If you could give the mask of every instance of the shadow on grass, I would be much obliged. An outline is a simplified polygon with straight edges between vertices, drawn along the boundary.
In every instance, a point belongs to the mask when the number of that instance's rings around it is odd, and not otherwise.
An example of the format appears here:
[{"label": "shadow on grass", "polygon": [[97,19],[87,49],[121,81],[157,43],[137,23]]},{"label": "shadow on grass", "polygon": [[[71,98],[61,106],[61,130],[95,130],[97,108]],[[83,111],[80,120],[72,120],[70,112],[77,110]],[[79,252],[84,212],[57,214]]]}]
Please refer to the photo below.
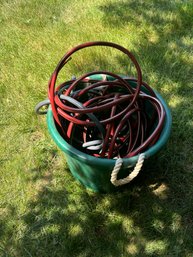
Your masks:
[{"label": "shadow on grass", "polygon": [[121,192],[112,194],[102,195],[97,194],[87,191],[73,179],[68,171],[64,176],[67,176],[70,186],[64,184],[64,180],[59,182],[59,189],[55,187],[51,182],[42,188],[37,197],[37,200],[31,203],[29,207],[30,211],[22,218],[26,226],[26,230],[18,247],[21,256],[121,256],[157,256],[190,256],[192,249],[192,235],[193,237],[191,213],[192,187],[189,182],[188,175],[184,173],[183,165],[176,167],[173,173],[174,165],[165,152],[161,151],[160,156],[148,161],[143,171],[128,188]]},{"label": "shadow on grass", "polygon": [[170,171],[174,167],[166,153],[162,152],[158,157],[148,161],[143,171],[128,188],[121,192],[112,194],[102,195],[97,194],[87,191],[72,178],[68,171],[63,175],[66,176],[71,186],[65,184],[65,179],[59,182],[59,187],[56,188],[51,181],[47,185],[42,188],[34,202],[30,203],[29,211],[23,218],[26,228],[25,232],[18,246],[20,256],[120,256],[149,256],[190,256],[192,249],[192,236],[193,236],[191,215],[192,211],[191,206],[191,185],[186,174],[182,174],[183,167],[176,167],[174,177]]},{"label": "shadow on grass", "polygon": [[[174,122],[172,135],[167,147],[156,156],[148,160],[141,174],[123,192],[104,195],[95,194],[87,191],[72,178],[69,172],[64,173],[65,179],[57,178],[55,184],[51,181],[40,190],[36,200],[29,205],[30,211],[22,218],[26,226],[25,233],[17,244],[21,256],[68,256],[79,257],[102,256],[106,257],[115,256],[132,256],[136,257],[147,256],[171,256],[190,257],[193,250],[192,240],[193,236],[192,205],[193,190],[191,181],[192,177],[192,160],[189,154],[193,145],[192,138],[187,139],[193,132],[192,125],[187,122],[191,117],[190,113],[186,109],[191,100],[190,95],[191,89],[188,85],[184,88],[184,75],[189,82],[189,60],[181,59],[180,54],[183,37],[189,33],[190,26],[185,17],[185,9],[179,6],[167,7],[166,1],[145,2],[143,4],[132,1],[120,3],[111,3],[100,8],[104,13],[104,24],[111,26],[124,26],[127,22],[137,24],[143,23],[150,24],[157,35],[156,44],[151,42],[149,38],[143,38],[138,45],[136,53],[150,56],[147,68],[144,63],[147,74],[152,70],[157,72],[157,77],[164,77],[165,81],[178,82],[179,86],[173,89],[173,94],[183,97],[183,101],[172,108]],[[168,23],[167,16],[171,11],[178,16],[178,21],[171,20],[172,24]],[[178,51],[173,53],[168,48],[174,42]],[[160,29],[167,25],[170,27],[165,32]],[[162,90],[160,82],[156,86],[158,90]],[[166,93],[167,98],[170,99],[170,94]],[[166,55],[166,47],[170,54]],[[148,11],[152,10],[152,17]],[[175,64],[171,59],[175,57]],[[134,8],[135,12],[128,11]],[[152,55],[156,50],[158,54]],[[159,62],[156,61],[159,54]],[[186,30],[182,29],[186,25]],[[182,64],[183,69],[179,68]]]}]

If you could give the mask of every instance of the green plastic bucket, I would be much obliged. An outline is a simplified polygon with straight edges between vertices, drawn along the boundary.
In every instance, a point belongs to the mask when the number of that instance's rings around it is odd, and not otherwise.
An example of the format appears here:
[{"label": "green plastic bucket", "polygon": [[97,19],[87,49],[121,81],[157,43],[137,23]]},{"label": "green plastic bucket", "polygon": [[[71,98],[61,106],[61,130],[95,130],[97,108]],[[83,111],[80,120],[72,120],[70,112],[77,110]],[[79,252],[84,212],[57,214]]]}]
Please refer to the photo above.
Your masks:
[{"label": "green plastic bucket", "polygon": [[[63,139],[59,133],[55,124],[51,108],[49,108],[47,114],[47,121],[48,129],[53,139],[57,145],[65,154],[66,159],[70,170],[75,179],[81,182],[85,187],[90,189],[96,192],[111,192],[117,189],[111,182],[111,174],[117,160],[113,159],[97,158],[93,156],[89,155],[78,150],[69,144]],[[155,92],[158,98],[164,106],[166,112],[166,116],[163,130],[158,141],[150,148],[144,152],[145,158],[146,159],[152,156],[158,152],[166,143],[170,135],[171,130],[171,126],[172,120],[170,111],[167,105],[162,97],[156,92]],[[127,176],[129,172],[128,168],[135,166],[138,160],[139,155],[129,158],[123,158],[123,163],[118,175],[118,179],[123,178]]]}]

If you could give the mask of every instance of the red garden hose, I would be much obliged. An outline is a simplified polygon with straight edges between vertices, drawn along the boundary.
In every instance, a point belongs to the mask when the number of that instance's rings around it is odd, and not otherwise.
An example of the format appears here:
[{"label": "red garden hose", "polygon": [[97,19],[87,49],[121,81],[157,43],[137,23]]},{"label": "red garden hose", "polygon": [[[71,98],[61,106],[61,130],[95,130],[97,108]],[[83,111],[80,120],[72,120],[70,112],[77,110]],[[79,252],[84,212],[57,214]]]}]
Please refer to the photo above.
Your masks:
[{"label": "red garden hose", "polygon": [[[96,41],[98,42],[90,42],[79,45],[73,48],[64,55],[53,73],[49,82],[48,94],[54,118],[61,136],[73,146],[83,151],[96,157],[105,158],[127,158],[143,152],[157,142],[162,131],[165,119],[165,111],[163,106],[150,86],[142,81],[142,75],[140,67],[133,54],[123,47],[114,43]],[[74,53],[85,48],[94,46],[104,46],[114,48],[127,55],[134,65],[137,72],[137,78],[125,78],[108,71],[95,71],[87,73],[79,77],[78,79],[74,78],[57,86],[56,83],[57,77],[60,71],[71,58]],[[95,79],[98,75],[103,75],[104,79]]]}]

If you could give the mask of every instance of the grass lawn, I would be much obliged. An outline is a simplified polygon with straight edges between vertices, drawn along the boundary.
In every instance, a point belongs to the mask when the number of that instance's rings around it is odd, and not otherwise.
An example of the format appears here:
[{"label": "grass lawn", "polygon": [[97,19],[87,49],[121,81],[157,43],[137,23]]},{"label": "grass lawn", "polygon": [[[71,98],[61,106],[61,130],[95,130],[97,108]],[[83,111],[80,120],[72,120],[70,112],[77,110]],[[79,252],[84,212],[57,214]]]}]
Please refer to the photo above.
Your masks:
[{"label": "grass lawn", "polygon": [[[176,257],[193,257],[193,251],[193,77],[193,1],[141,0],[73,0],[49,0],[45,1],[35,0],[1,0],[0,29],[0,62],[1,67],[0,80],[1,125],[0,212],[0,257],[138,257],[151,256]],[[75,181],[67,167],[64,155],[56,146],[48,133],[45,116],[36,116],[33,106],[47,97],[47,83],[55,67],[65,52],[77,44],[96,40],[111,41],[126,47],[135,55],[141,66],[144,80],[160,93],[171,108],[173,119],[173,125],[171,137],[165,148],[146,162],[143,171],[126,189],[114,194],[97,194],[89,191]],[[97,69],[107,69],[115,72],[129,75],[133,72],[126,58],[116,51],[96,48],[96,53],[85,50],[84,55],[78,52],[61,73],[59,80],[64,81],[71,78],[73,74],[78,75]]]}]

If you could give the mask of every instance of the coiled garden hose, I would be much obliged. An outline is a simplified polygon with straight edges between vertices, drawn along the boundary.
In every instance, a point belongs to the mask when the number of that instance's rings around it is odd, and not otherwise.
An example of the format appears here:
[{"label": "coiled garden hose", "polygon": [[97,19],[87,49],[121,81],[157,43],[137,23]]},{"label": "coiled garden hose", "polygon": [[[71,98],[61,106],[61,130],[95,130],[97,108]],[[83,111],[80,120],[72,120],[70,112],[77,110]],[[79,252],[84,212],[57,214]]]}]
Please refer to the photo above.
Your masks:
[{"label": "coiled garden hose", "polygon": [[[140,154],[157,142],[162,131],[165,119],[165,111],[163,106],[156,96],[153,89],[146,83],[142,81],[142,73],[139,65],[133,54],[123,47],[114,43],[97,41],[95,42],[90,42],[79,45],[67,52],[63,57],[52,74],[48,87],[48,99],[38,104],[35,109],[38,114],[43,114],[46,112],[41,110],[41,106],[50,104],[54,118],[61,135],[68,143],[82,151],[100,158],[126,158]],[[84,74],[78,78],[74,77],[70,80],[56,86],[57,77],[60,71],[71,58],[74,53],[82,49],[94,46],[104,46],[114,48],[122,52],[131,60],[135,67],[137,72],[137,78],[123,77],[108,71],[95,71]],[[96,79],[100,75],[103,79]]]}]

